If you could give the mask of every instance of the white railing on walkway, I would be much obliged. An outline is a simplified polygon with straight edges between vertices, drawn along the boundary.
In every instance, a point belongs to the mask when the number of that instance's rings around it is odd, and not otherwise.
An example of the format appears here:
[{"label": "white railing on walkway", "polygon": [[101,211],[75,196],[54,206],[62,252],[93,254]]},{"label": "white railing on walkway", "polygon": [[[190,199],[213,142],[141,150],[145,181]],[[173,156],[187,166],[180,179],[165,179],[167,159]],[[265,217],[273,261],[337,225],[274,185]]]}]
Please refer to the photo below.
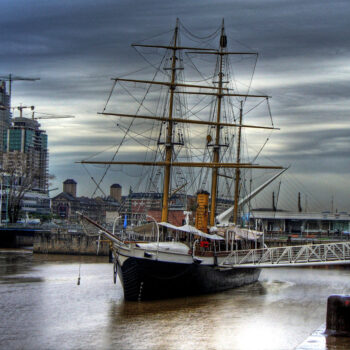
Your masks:
[{"label": "white railing on walkway", "polygon": [[344,264],[350,264],[350,242],[341,242],[337,243],[334,243],[296,246],[280,247],[234,251],[219,265],[222,267],[279,267],[317,265]]}]

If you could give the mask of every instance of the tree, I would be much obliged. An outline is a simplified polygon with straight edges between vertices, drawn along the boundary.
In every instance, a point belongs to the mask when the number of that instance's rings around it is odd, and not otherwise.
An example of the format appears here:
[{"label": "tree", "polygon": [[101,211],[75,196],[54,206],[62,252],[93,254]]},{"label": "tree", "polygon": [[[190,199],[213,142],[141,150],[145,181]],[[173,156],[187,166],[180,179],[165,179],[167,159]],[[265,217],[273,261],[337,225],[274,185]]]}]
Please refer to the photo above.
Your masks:
[{"label": "tree", "polygon": [[[16,223],[19,217],[19,213],[21,208],[21,203],[24,197],[25,193],[32,189],[33,183],[33,175],[27,170],[25,154],[18,152],[12,152],[11,157],[4,157],[2,176],[1,177],[3,192],[2,196],[6,198],[6,207],[7,217],[10,223]],[[5,191],[5,197],[4,194],[4,189]]]},{"label": "tree", "polygon": [[39,167],[33,166],[33,162],[29,159],[27,154],[19,152],[12,152],[10,153],[4,154],[3,163],[3,167],[1,175],[2,186],[6,193],[4,197],[6,198],[6,205],[7,217],[10,223],[15,223],[18,221],[24,198],[29,191],[36,190],[40,191],[44,193],[47,192],[47,188],[40,188],[40,181],[42,181]]}]

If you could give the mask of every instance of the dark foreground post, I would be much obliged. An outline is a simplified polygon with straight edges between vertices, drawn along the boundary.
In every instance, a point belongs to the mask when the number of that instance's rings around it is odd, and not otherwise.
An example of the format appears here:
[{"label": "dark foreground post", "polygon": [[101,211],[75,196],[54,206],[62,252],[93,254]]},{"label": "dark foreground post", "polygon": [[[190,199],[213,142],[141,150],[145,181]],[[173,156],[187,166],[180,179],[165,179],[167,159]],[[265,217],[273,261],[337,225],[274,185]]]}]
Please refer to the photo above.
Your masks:
[{"label": "dark foreground post", "polygon": [[350,349],[350,295],[332,295],[328,297],[327,308],[327,314],[326,331],[323,325],[315,331],[302,343],[294,350],[308,350],[312,349],[317,350],[338,349]]},{"label": "dark foreground post", "polygon": [[332,295],[328,297],[327,307],[327,311],[326,332],[331,335],[350,336],[350,295]]}]

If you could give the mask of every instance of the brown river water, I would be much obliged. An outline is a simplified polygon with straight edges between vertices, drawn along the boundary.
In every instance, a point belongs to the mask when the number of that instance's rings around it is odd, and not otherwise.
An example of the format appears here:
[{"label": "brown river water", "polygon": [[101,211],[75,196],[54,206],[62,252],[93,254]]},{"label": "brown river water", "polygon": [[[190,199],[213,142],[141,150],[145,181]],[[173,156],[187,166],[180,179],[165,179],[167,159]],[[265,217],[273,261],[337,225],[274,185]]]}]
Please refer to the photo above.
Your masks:
[{"label": "brown river water", "polygon": [[[301,343],[316,329],[325,323],[327,297],[332,294],[349,294],[350,282],[350,268],[291,268],[263,269],[258,283],[221,293],[201,296],[149,302],[124,302],[122,288],[119,281],[113,285],[112,264],[107,263],[107,257],[88,257],[45,255],[37,255],[25,250],[0,250],[0,349],[115,349],[119,350],[170,349],[206,349],[283,350],[293,349]],[[350,349],[350,342],[349,346],[340,344],[324,348],[333,349]],[[80,268],[81,284],[77,285]]]}]

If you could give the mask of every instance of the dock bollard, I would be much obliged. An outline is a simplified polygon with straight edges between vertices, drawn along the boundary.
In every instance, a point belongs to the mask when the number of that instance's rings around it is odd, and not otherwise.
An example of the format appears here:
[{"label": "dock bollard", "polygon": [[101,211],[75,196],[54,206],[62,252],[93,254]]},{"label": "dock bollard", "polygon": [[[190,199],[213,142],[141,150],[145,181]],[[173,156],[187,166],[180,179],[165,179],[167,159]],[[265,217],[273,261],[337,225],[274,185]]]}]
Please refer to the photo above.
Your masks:
[{"label": "dock bollard", "polygon": [[326,333],[330,335],[350,336],[350,295],[332,295],[328,297],[327,306]]}]

